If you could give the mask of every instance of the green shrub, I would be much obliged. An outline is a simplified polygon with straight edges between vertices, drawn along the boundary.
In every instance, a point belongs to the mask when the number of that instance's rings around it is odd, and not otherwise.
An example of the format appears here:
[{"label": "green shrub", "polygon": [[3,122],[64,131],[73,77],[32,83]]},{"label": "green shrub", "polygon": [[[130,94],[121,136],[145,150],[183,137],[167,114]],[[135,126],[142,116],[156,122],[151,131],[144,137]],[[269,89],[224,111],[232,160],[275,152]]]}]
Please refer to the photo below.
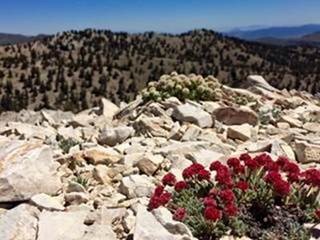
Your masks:
[{"label": "green shrub", "polygon": [[59,142],[59,146],[65,154],[69,153],[70,148],[79,144],[79,142],[71,138],[66,139],[64,138],[60,135],[57,136],[57,141]]}]

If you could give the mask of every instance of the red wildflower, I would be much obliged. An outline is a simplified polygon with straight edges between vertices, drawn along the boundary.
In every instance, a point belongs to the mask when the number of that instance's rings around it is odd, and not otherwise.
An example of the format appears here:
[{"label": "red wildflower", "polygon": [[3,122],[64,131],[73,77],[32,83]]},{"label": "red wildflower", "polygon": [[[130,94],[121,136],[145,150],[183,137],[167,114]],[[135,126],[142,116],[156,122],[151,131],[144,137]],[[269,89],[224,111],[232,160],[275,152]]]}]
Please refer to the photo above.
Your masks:
[{"label": "red wildflower", "polygon": [[320,209],[316,209],[318,210],[314,210],[316,211],[314,212],[317,219],[320,219]]},{"label": "red wildflower", "polygon": [[234,201],[235,197],[235,196],[232,190],[228,189],[224,189],[226,190],[221,190],[219,194],[219,196],[223,202],[224,201],[226,203],[230,203]]},{"label": "red wildflower", "polygon": [[185,169],[184,169],[182,174],[185,179],[188,179],[194,176],[199,173],[199,171],[204,169],[204,166],[198,163],[193,163],[193,164]]},{"label": "red wildflower", "polygon": [[269,161],[269,157],[271,160],[270,156],[264,153],[262,154],[261,154],[255,157],[254,160],[255,161],[256,161],[259,166],[263,166]]},{"label": "red wildflower", "polygon": [[249,169],[253,170],[257,170],[255,169],[259,168],[259,166],[258,162],[253,159],[249,158],[247,159],[245,159],[244,161],[245,167],[246,165]]},{"label": "red wildflower", "polygon": [[199,171],[198,174],[198,178],[201,182],[201,180],[205,180],[209,181],[211,176],[211,173],[208,171],[204,169],[203,169]]},{"label": "red wildflower", "polygon": [[241,164],[239,159],[237,158],[230,158],[227,160],[227,164],[230,168],[233,167],[231,168],[235,168],[239,167],[240,163]]},{"label": "red wildflower", "polygon": [[249,184],[245,181],[240,181],[234,186],[237,188],[245,192],[246,191],[249,189]]},{"label": "red wildflower", "polygon": [[268,160],[267,158],[265,165],[264,164],[264,169],[270,171],[279,171],[280,168],[279,165],[270,158]]},{"label": "red wildflower", "polygon": [[239,158],[241,161],[245,161],[250,160],[252,159],[250,155],[247,153],[243,153],[245,154],[241,154]]},{"label": "red wildflower", "polygon": [[186,211],[185,208],[180,208],[176,209],[176,210],[173,216],[173,219],[177,221],[183,221],[186,217],[187,213],[186,215]]},{"label": "red wildflower", "polygon": [[215,179],[218,183],[224,185],[228,186],[232,186],[232,179],[229,171],[228,168],[225,168],[221,167],[217,172]]},{"label": "red wildflower", "polygon": [[197,173],[201,170],[205,169],[204,168],[204,166],[198,163],[193,163],[190,167],[191,169]]},{"label": "red wildflower", "polygon": [[161,206],[166,204],[170,201],[171,197],[171,193],[164,191],[164,187],[160,185],[158,186],[157,186],[155,190],[153,195],[151,197],[149,202],[149,206],[148,206],[150,210],[155,209]]},{"label": "red wildflower", "polygon": [[168,173],[162,178],[162,182],[164,185],[173,186],[174,186],[176,182],[176,178],[174,174],[170,173]]},{"label": "red wildflower", "polygon": [[213,170],[217,171],[224,165],[219,161],[215,161],[211,163],[210,166],[210,170],[213,171]]},{"label": "red wildflower", "polygon": [[231,217],[236,216],[238,212],[238,209],[235,204],[227,204],[224,209],[224,211],[226,215],[226,216]]},{"label": "red wildflower", "polygon": [[206,208],[205,208],[204,212],[204,216],[206,220],[215,221],[219,220],[220,218],[221,220],[221,211],[214,207],[208,207]]},{"label": "red wildflower", "polygon": [[227,161],[228,166],[233,169],[233,173],[237,174],[244,173],[245,169],[243,165],[242,167],[240,160],[237,158],[229,158]]},{"label": "red wildflower", "polygon": [[162,205],[163,205],[167,204],[170,200],[172,195],[170,195],[172,194],[168,192],[164,192],[163,195],[162,193],[160,197],[159,195],[159,200],[161,204]]},{"label": "red wildflower", "polygon": [[292,183],[297,182],[301,181],[300,180],[300,174],[298,173],[292,172],[294,173],[289,173],[287,176],[287,180]]},{"label": "red wildflower", "polygon": [[264,180],[268,183],[273,183],[278,180],[281,180],[281,176],[279,172],[275,171],[269,171],[265,177]]},{"label": "red wildflower", "polygon": [[180,181],[176,183],[174,189],[175,187],[175,191],[180,192],[184,189],[185,189],[189,186],[188,185],[185,181]]},{"label": "red wildflower", "polygon": [[277,160],[276,162],[278,166],[282,169],[289,161],[290,160],[286,157],[282,156],[280,156]]},{"label": "red wildflower", "polygon": [[276,180],[273,184],[274,191],[279,195],[281,196],[285,196],[289,195],[290,191],[290,184],[286,181],[279,179],[280,180]]},{"label": "red wildflower", "polygon": [[157,208],[161,206],[161,204],[159,200],[159,197],[157,196],[152,196],[150,199],[148,207],[149,210],[152,210]]},{"label": "red wildflower", "polygon": [[292,162],[289,162],[289,161],[283,166],[282,170],[283,168],[283,171],[290,173],[300,173],[300,169],[298,165]]},{"label": "red wildflower", "polygon": [[195,172],[189,167],[188,167],[184,169],[182,173],[182,175],[184,179],[188,179],[194,176],[195,174]]},{"label": "red wildflower", "polygon": [[159,185],[155,188],[154,193],[155,196],[159,196],[163,193],[164,189],[164,186],[160,185]]},{"label": "red wildflower", "polygon": [[310,169],[306,170],[303,174],[304,178],[305,176],[305,181],[306,183],[311,185],[315,187],[320,187],[320,170],[314,169]]},{"label": "red wildflower", "polygon": [[234,175],[235,174],[241,174],[245,172],[245,167],[243,165],[239,165],[239,166],[233,168]]},{"label": "red wildflower", "polygon": [[217,202],[213,199],[210,197],[206,197],[203,199],[203,203],[205,207],[215,207],[217,206]]}]

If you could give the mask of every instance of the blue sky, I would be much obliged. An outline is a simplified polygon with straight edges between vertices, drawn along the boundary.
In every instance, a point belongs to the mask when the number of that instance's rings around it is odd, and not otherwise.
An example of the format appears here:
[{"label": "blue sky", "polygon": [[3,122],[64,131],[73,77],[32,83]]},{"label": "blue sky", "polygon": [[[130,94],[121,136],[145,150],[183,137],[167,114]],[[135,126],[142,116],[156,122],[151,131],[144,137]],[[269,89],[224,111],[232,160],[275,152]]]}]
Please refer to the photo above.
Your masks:
[{"label": "blue sky", "polygon": [[259,25],[267,26],[298,25],[309,23],[320,23],[320,0],[1,0],[0,11],[0,32],[31,34],[46,33],[55,33],[59,31],[74,29],[94,28],[109,29],[117,31],[124,31],[137,32],[153,30],[163,32],[181,32],[197,28],[207,28],[219,30],[224,30],[236,27]]}]

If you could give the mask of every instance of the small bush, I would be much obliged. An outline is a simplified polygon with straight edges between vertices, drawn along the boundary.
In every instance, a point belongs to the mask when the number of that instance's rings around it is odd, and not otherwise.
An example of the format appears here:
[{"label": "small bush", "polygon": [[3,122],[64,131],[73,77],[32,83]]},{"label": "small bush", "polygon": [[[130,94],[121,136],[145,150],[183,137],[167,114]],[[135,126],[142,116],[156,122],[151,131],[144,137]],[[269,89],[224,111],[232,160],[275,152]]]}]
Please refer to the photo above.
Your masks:
[{"label": "small bush", "polygon": [[253,239],[268,239],[295,240],[310,239],[310,232],[303,227],[303,223],[320,223],[320,206],[318,200],[320,189],[320,170],[312,169],[301,171],[298,165],[281,156],[274,162],[269,155],[263,154],[253,158],[246,153],[237,158],[229,158],[226,166],[217,161],[211,164],[210,169],[206,169],[200,164],[195,163],[183,171],[183,181],[176,181],[176,177],[170,173],[164,176],[161,184],[155,190],[149,202],[149,211],[164,205],[173,213],[173,218],[186,224],[197,238],[203,240],[212,239],[218,239],[223,236],[229,234],[240,237],[247,236]]},{"label": "small bush", "polygon": [[160,80],[156,82],[149,82],[148,87],[142,90],[142,95],[145,101],[151,100],[156,101],[160,101],[174,96],[183,101],[187,99],[198,101],[217,101],[222,97],[223,93],[221,85],[217,79],[211,76],[204,78],[201,75],[197,76],[191,73],[189,76],[173,73],[170,75],[165,75],[161,76]]},{"label": "small bush", "polygon": [[74,181],[81,185],[86,189],[88,188],[89,184],[89,180],[86,178],[79,176],[77,176]]},{"label": "small bush", "polygon": [[59,146],[65,154],[69,153],[70,149],[75,146],[79,144],[79,142],[71,138],[66,139],[59,135],[58,134],[57,139],[59,143]]},{"label": "small bush", "polygon": [[261,124],[266,125],[275,121],[279,120],[282,111],[280,107],[277,106],[271,109],[263,109],[265,108],[260,109],[258,113]]}]

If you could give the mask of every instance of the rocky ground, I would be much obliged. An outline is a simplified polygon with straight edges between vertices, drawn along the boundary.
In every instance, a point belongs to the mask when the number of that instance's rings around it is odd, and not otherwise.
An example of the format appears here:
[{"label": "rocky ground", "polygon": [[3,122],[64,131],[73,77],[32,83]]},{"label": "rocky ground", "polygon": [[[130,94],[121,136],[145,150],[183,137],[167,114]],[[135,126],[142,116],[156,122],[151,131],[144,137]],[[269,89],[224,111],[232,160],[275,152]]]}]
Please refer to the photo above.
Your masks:
[{"label": "rocky ground", "polygon": [[227,157],[246,152],[252,153],[267,152],[275,157],[284,155],[308,167],[313,166],[320,167],[320,100],[307,93],[295,91],[277,90],[268,85],[261,77],[254,76],[248,78],[248,89],[235,89],[224,86],[224,92],[251,99],[244,107],[224,98],[217,102],[197,102],[187,101],[183,103],[173,97],[161,102],[144,102],[139,96],[130,104],[121,104],[120,108],[106,99],[101,100],[101,106],[78,113],[44,110],[37,112],[24,110],[18,113],[5,112],[0,115],[0,240],[67,240],[90,239],[179,240],[195,239],[185,225],[172,220],[170,212],[163,208],[158,209],[151,213],[146,210],[148,198],[163,175],[169,170],[181,177],[182,170],[193,162],[198,162],[207,166],[214,160],[224,161]]}]

